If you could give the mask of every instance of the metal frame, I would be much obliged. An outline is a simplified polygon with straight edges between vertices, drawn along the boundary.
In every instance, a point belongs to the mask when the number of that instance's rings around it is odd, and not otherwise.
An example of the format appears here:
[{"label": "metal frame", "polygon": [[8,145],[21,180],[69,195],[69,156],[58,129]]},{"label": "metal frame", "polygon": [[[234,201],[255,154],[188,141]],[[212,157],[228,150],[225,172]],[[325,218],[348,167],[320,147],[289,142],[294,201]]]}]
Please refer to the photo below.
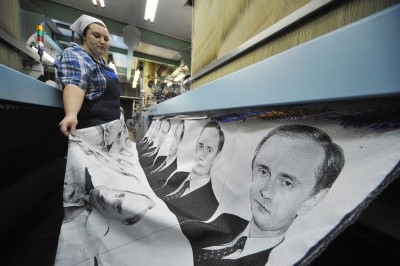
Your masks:
[{"label": "metal frame", "polygon": [[199,78],[224,65],[241,55],[247,52],[281,32],[297,23],[329,4],[337,0],[314,0],[290,14],[271,26],[247,41],[218,59],[214,61],[207,66],[191,76],[190,78],[185,81],[185,84],[192,82]]},{"label": "metal frame", "polygon": [[270,106],[330,102],[382,97],[400,96],[400,4],[396,5],[322,36],[216,80],[149,108],[149,115],[170,115],[190,113]]},{"label": "metal frame", "polygon": [[9,101],[26,104],[32,104],[40,106],[49,107],[63,108],[62,95],[62,91],[55,88],[45,83],[12,69],[0,64],[0,100],[4,100]]},{"label": "metal frame", "polygon": [[36,53],[35,53],[27,48],[22,44],[7,33],[4,30],[0,29],[0,38],[4,40],[7,44],[20,53],[22,53],[26,55],[36,61],[39,62],[39,55]]}]

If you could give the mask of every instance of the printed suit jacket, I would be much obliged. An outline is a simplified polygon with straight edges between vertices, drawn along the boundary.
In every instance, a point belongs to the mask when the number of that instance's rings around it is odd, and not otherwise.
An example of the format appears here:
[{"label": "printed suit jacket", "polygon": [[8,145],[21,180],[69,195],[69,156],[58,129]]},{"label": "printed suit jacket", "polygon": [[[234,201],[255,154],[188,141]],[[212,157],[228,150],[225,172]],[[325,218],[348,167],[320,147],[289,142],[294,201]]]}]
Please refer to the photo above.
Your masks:
[{"label": "printed suit jacket", "polygon": [[249,222],[241,217],[231,214],[223,213],[214,220],[208,223],[197,221],[190,221],[180,224],[182,231],[188,239],[191,244],[193,252],[194,265],[266,265],[270,253],[273,248],[269,249],[243,257],[235,259],[209,259],[199,262],[198,258],[203,248],[214,246],[220,246],[231,242],[245,230]]},{"label": "printed suit jacket", "polygon": [[139,147],[141,149],[138,149],[139,155],[141,155],[147,152],[146,150],[150,147],[152,147],[154,143],[153,141],[149,141],[145,143]]},{"label": "printed suit jacket", "polygon": [[143,170],[145,170],[145,172],[150,172],[156,169],[166,160],[167,156],[158,156],[155,160],[153,164],[147,168]]},{"label": "printed suit jacket", "polygon": [[142,149],[148,141],[148,137],[144,137],[141,141],[137,143],[137,147],[138,149]]},{"label": "printed suit jacket", "polygon": [[147,157],[141,156],[139,158],[139,162],[141,165],[143,169],[145,169],[152,165],[154,161],[157,156],[158,152],[158,149],[156,153],[152,155]]},{"label": "printed suit jacket", "polygon": [[162,179],[159,183],[163,183],[162,187],[154,189],[155,194],[159,197],[161,198],[177,190],[177,189],[188,176],[190,172],[175,172],[169,179],[168,177],[170,176],[163,176],[164,180],[165,178],[165,183]]},{"label": "printed suit jacket", "polygon": [[246,256],[235,259],[210,259],[203,261],[199,262],[194,255],[194,265],[199,266],[217,265],[226,266],[241,266],[245,265],[258,266],[265,266],[268,261],[269,255],[273,248]]},{"label": "printed suit jacket", "polygon": [[165,201],[170,210],[177,216],[179,222],[183,222],[189,220],[198,220],[202,221],[207,220],[212,217],[219,205],[219,203],[214,193],[211,180],[207,184],[182,197]]},{"label": "printed suit jacket", "polygon": [[143,150],[142,154],[140,155],[143,157],[149,157],[149,154],[153,153],[153,152],[159,148],[160,147],[152,146],[154,147],[149,147]]},{"label": "printed suit jacket", "polygon": [[172,163],[165,168],[158,172],[152,173],[149,172],[151,171],[148,171],[147,178],[151,188],[154,190],[155,189],[161,188],[166,182],[168,178],[177,168],[177,159],[175,159]]}]

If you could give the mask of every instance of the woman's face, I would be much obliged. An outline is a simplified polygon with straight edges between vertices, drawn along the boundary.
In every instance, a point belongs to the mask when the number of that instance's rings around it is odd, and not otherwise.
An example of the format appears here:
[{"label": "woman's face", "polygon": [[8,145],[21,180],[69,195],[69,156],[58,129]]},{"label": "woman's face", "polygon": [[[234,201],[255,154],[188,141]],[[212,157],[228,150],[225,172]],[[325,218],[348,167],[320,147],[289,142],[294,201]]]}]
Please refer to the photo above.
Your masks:
[{"label": "woman's face", "polygon": [[110,38],[109,33],[107,28],[94,23],[90,24],[85,36],[83,38],[83,44],[86,49],[87,52],[96,59],[99,59],[108,51]]}]

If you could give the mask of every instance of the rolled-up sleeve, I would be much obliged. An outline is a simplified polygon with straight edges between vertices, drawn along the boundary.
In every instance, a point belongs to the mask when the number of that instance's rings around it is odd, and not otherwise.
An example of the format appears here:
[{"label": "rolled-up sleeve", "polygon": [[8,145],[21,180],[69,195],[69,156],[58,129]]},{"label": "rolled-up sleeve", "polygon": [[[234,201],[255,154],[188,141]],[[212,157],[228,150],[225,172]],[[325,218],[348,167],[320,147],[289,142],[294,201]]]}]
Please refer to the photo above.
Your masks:
[{"label": "rolled-up sleeve", "polygon": [[90,74],[91,70],[89,66],[85,61],[79,54],[71,50],[67,49],[57,57],[54,64],[55,64],[57,73],[57,77],[62,85],[63,89],[67,84],[72,84],[77,86],[86,91],[89,87],[91,75]]}]

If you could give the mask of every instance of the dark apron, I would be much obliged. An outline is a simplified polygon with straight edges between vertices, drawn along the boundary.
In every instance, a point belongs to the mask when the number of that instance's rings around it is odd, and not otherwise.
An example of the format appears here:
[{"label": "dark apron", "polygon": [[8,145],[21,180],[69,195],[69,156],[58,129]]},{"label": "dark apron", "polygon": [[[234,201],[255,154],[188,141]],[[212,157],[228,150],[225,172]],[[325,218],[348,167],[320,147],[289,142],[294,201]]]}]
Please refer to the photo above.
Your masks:
[{"label": "dark apron", "polygon": [[95,100],[89,100],[85,98],[82,105],[80,112],[78,114],[78,123],[77,127],[78,129],[96,126],[102,124],[115,120],[120,118],[120,97],[121,89],[120,82],[114,71],[110,68],[107,67],[100,64],[102,72],[106,79],[106,87],[105,91],[101,97]]}]

